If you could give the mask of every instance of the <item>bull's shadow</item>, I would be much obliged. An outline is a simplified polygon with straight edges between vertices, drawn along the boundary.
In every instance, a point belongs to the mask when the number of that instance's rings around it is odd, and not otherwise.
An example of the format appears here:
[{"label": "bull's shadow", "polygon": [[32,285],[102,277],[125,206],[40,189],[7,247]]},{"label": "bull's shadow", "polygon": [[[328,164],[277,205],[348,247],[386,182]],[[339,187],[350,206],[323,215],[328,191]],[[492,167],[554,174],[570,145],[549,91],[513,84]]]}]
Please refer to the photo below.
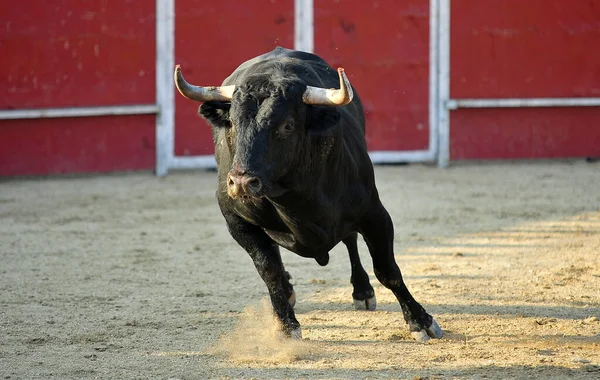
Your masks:
[{"label": "bull's shadow", "polygon": [[[425,303],[432,311],[441,316],[448,314],[479,315],[484,316],[489,315],[515,317],[532,317],[566,319],[583,319],[593,315],[600,315],[600,307],[596,306],[583,308],[581,304],[574,303],[569,306],[556,306],[534,305],[528,304],[512,305],[466,304],[462,305],[454,304],[439,304]],[[299,314],[317,311],[354,311],[352,303],[300,300],[296,310]],[[398,312],[399,310],[396,304],[391,302],[382,302],[378,304],[378,311],[394,312]],[[401,320],[401,314],[397,315]],[[486,303],[491,301],[487,298]],[[368,318],[368,313],[364,318]]]}]

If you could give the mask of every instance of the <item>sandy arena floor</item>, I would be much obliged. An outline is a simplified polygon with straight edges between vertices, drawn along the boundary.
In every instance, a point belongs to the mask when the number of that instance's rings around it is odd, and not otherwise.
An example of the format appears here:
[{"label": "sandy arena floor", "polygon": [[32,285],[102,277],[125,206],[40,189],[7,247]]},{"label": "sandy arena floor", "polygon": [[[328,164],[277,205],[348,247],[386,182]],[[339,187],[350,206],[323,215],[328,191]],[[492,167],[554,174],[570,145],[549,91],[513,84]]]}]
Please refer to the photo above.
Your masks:
[{"label": "sandy arena floor", "polygon": [[[411,341],[399,307],[391,294],[372,277],[378,299],[377,312],[357,312],[352,307],[349,262],[343,246],[336,247],[327,268],[283,250],[283,259],[292,275],[298,298],[296,309],[305,339],[301,342],[282,340],[273,327],[265,288],[246,253],[229,237],[214,197],[215,172],[181,172],[159,179],[148,173],[60,178],[0,181],[0,379],[181,379],[236,378],[377,379],[398,378],[415,379],[600,378],[600,163],[570,162],[488,163],[457,164],[446,170],[420,165],[376,168],[379,189],[396,227],[396,255],[409,289],[446,330],[444,339],[423,344]],[[360,256],[372,275],[370,259],[363,243]]]}]

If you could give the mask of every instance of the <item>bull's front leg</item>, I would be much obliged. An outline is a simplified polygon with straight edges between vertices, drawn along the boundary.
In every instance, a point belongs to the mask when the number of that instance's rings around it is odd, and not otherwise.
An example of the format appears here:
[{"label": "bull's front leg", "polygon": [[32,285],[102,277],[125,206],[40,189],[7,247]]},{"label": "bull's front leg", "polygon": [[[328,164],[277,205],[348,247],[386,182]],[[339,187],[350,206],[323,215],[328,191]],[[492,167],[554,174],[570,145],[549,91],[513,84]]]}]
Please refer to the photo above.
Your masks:
[{"label": "bull's front leg", "polygon": [[288,299],[289,295],[289,289],[286,290],[284,284],[289,284],[288,274],[284,271],[284,269],[278,248],[267,234],[259,227],[247,222],[235,214],[224,214],[230,233],[240,246],[246,250],[252,259],[257,270],[267,287],[275,314],[281,322],[283,331],[286,335],[294,338],[301,339],[302,337],[300,325],[295,316],[293,306]]}]

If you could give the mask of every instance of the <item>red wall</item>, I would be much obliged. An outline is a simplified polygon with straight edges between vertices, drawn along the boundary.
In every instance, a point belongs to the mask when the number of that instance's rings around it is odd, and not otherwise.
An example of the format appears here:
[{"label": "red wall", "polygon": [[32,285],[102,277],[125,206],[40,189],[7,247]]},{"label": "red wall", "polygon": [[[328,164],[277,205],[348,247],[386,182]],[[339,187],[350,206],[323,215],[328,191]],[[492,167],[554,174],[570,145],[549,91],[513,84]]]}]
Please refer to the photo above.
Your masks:
[{"label": "red wall", "polygon": [[[363,100],[367,119],[367,139],[371,150],[427,149],[428,141],[428,43],[429,39],[428,0],[364,2],[325,0],[315,0],[315,52],[323,57],[334,67],[343,66]],[[241,62],[279,46],[293,48],[294,12],[292,1],[265,0],[260,12],[256,12],[257,2],[224,1],[202,7],[203,0],[176,0],[176,61],[181,64],[187,81],[204,85],[219,85]],[[212,154],[213,150],[210,130],[197,116],[198,104],[176,95],[176,155]],[[198,19],[203,19],[203,28],[217,31],[209,39],[198,35]],[[207,52],[221,52],[217,56]]]},{"label": "red wall", "polygon": [[[176,23],[175,62],[181,65],[184,76],[189,82],[200,85],[218,85],[244,61],[271,50],[278,45],[293,49],[294,41],[294,2],[289,0],[259,0],[251,1],[225,0],[210,2],[203,0],[176,0]],[[200,117],[197,112],[199,104],[184,98],[177,93],[175,99],[176,108],[175,125],[175,153],[180,156],[213,154],[213,146],[210,128]]]},{"label": "red wall", "polygon": [[[451,98],[600,97],[600,3],[592,1],[542,0],[452,0],[451,16]],[[461,109],[451,113],[451,159],[488,158],[528,158],[553,157],[600,156],[600,107],[580,108],[566,108],[488,109],[484,110]]]},{"label": "red wall", "polygon": [[429,0],[412,0],[396,1],[392,0],[372,1],[315,0],[315,52],[325,58],[334,67],[343,66],[362,99],[366,114],[367,142],[370,150],[405,150],[428,149],[429,23]]},{"label": "red wall", "polygon": [[[155,103],[155,1],[126,0],[95,1],[71,0],[0,1],[0,109],[10,109],[133,104]],[[452,0],[451,98],[600,96],[600,8],[595,1],[541,0]],[[428,0],[381,1],[315,0],[315,51],[335,66],[343,66],[364,102],[367,119],[367,138],[370,150],[407,150],[428,148],[429,6]],[[20,175],[146,169],[155,167],[154,115],[0,121],[0,175]],[[293,47],[294,21],[293,0],[220,1],[176,0],[176,63],[181,64],[188,81],[205,85],[217,85],[242,62],[277,46]],[[458,110],[451,112],[451,159],[600,156],[600,107]],[[197,115],[198,104],[176,95],[176,155],[211,154],[213,150],[209,128]]]},{"label": "red wall", "polygon": [[[126,0],[96,1],[64,0],[60,1],[31,0],[27,1],[0,1],[0,109],[9,109],[155,103],[155,27],[154,2]],[[154,116],[124,116],[118,117],[74,118],[31,120],[0,120],[0,175],[22,175],[152,168],[154,164]]]}]

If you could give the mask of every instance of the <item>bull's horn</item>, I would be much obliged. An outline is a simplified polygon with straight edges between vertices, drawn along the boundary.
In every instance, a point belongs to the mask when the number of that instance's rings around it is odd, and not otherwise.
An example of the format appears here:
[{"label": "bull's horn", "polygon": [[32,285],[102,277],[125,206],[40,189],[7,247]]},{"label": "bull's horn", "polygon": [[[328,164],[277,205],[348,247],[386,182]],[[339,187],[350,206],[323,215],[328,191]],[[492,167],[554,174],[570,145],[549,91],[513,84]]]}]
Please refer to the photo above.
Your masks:
[{"label": "bull's horn", "polygon": [[338,73],[340,81],[340,89],[326,89],[318,87],[307,86],[306,90],[303,95],[303,101],[307,104],[334,106],[341,106],[349,104],[353,98],[353,92],[352,87],[345,73],[343,68],[338,68]]},{"label": "bull's horn", "polygon": [[181,72],[180,65],[176,65],[174,75],[174,81],[179,92],[185,97],[189,99],[201,102],[212,101],[230,101],[236,86],[235,85],[215,87],[204,87],[192,85],[185,80]]}]

